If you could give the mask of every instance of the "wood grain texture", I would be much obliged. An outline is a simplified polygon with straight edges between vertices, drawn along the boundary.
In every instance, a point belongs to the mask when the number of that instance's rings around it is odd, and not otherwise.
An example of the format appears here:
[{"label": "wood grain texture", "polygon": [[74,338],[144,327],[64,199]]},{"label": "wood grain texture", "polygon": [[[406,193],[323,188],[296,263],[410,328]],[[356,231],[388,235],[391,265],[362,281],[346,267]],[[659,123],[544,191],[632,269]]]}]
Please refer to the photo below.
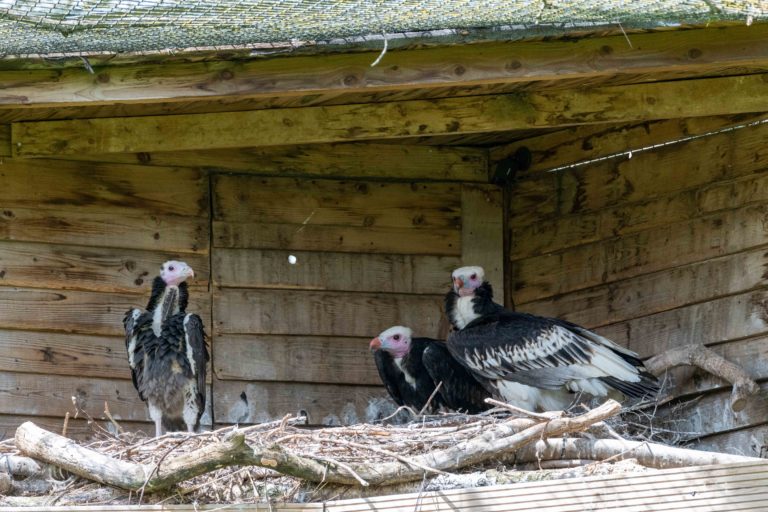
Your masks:
[{"label": "wood grain texture", "polygon": [[[761,111],[766,107],[763,75],[744,76],[664,82],[587,89],[527,91],[511,95],[494,95],[384,103],[220,113],[12,123],[12,149],[15,156],[36,157],[83,153],[142,152],[267,146],[383,139],[425,135],[453,134],[564,126],[577,124],[631,122],[681,117],[711,116]],[[698,97],[698,102],[680,102],[679,97]]]},{"label": "wood grain texture", "polygon": [[292,290],[248,290],[226,289],[214,295],[214,308],[215,328],[217,333],[244,334],[273,334],[363,337],[371,338],[392,325],[406,325],[422,336],[435,337],[442,312],[442,295],[416,295],[324,292]]},{"label": "wood grain texture", "polygon": [[75,207],[63,206],[58,210],[18,208],[0,210],[0,239],[16,241],[79,245],[93,247],[135,249],[158,251],[169,253],[196,253],[207,254],[209,249],[209,223],[207,217],[191,217],[143,215],[138,209],[131,214],[98,213],[84,212]]},{"label": "wood grain texture", "polygon": [[479,265],[485,270],[486,278],[494,287],[494,299],[501,304],[505,304],[504,247],[504,228],[502,192],[500,188],[490,185],[481,186],[475,185],[463,185],[461,192],[462,204],[461,208],[462,214],[462,265]]},{"label": "wood grain texture", "polygon": [[[487,152],[483,149],[464,147],[428,147],[412,144],[366,144],[347,143],[315,145],[264,147],[198,151],[138,153],[113,153],[94,155],[67,155],[68,159],[84,159],[96,161],[169,167],[202,167],[207,169],[264,175],[352,178],[382,178],[435,181],[487,182]],[[8,128],[8,150],[10,155],[10,124]]]},{"label": "wood grain texture", "polygon": [[372,333],[368,338],[360,338],[257,335],[222,335],[217,337],[214,347],[215,374],[217,378],[224,380],[307,382],[342,384],[382,385],[368,345],[371,339],[379,333]]},{"label": "wood grain texture", "polygon": [[[8,415],[2,414],[0,418],[0,440],[13,438],[16,430],[21,424],[27,421],[32,421],[38,426],[51,432],[61,434],[64,422],[64,417],[29,416],[23,415]],[[98,436],[102,436],[104,431],[114,433],[116,429],[110,421],[98,419],[91,422],[87,419],[70,417],[67,428],[66,437],[79,441],[89,441]],[[154,424],[149,422],[139,422],[122,420],[117,423],[127,432],[142,433],[149,437],[154,435]]]},{"label": "wood grain texture", "polygon": [[460,229],[439,229],[423,230],[408,228],[376,228],[349,226],[334,226],[307,224],[268,224],[221,222],[213,221],[213,247],[316,251],[398,254],[417,254],[443,256],[459,256],[461,252]]},{"label": "wood grain texture", "polygon": [[730,453],[763,458],[768,454],[768,424],[746,428],[721,434],[715,434],[698,439],[691,443],[690,447],[694,449],[724,453]]},{"label": "wood grain texture", "polygon": [[6,157],[12,155],[11,146],[11,128],[9,124],[0,124],[0,157]]},{"label": "wood grain texture", "polygon": [[77,334],[64,334],[49,332],[10,330],[2,329],[0,333],[0,371],[54,375],[67,375],[90,379],[94,377],[130,380],[130,373],[123,336],[106,337]]},{"label": "wood grain texture", "polygon": [[572,214],[582,214],[616,206],[622,206],[709,185],[716,182],[753,174],[765,169],[768,164],[768,125],[758,125],[635,154],[632,158],[608,160],[556,173],[540,173],[518,182],[514,187],[509,211],[516,226]]},{"label": "wood grain texture", "polygon": [[575,247],[558,253],[537,256],[514,262],[512,269],[513,288],[515,301],[520,304],[601,284],[738,252],[765,244],[768,233],[765,219],[768,214],[768,203],[760,203],[736,209],[711,214],[685,222],[671,224],[625,236]]},{"label": "wood grain texture", "polygon": [[[308,413],[309,423],[329,425],[351,424],[366,420],[366,410],[371,400],[387,397],[384,387],[364,386],[349,386],[320,384],[252,382],[215,380],[213,386],[215,397],[214,413],[217,423],[234,423],[243,424],[279,420],[287,414],[295,415],[301,411]],[[373,408],[369,412],[375,419],[379,409]]]},{"label": "wood grain texture", "polygon": [[590,328],[640,317],[724,296],[737,294],[768,285],[768,247],[763,246],[753,250],[711,259],[687,265],[670,268],[611,283],[519,305],[519,310],[539,315],[563,318]]},{"label": "wood grain texture", "polygon": [[381,227],[424,229],[458,229],[461,225],[461,188],[455,184],[368,182],[279,178],[260,178],[248,176],[215,175],[213,179],[214,199],[214,220],[221,221],[310,225],[337,225],[376,228]]},{"label": "wood grain texture", "polygon": [[208,214],[208,191],[207,176],[200,170],[185,168],[151,168],[107,163],[34,160],[23,161],[13,158],[5,160],[0,170],[0,198],[3,210],[16,208],[61,210],[71,208],[81,212],[95,212],[132,215],[139,210],[149,215],[177,215],[200,216]]},{"label": "wood grain texture", "polygon": [[737,413],[730,410],[730,390],[724,390],[711,393],[675,409],[663,408],[657,414],[657,419],[661,424],[671,426],[683,434],[682,439],[694,439],[715,433],[721,433],[753,426],[763,425],[768,414],[768,404],[763,396],[768,390],[768,384],[760,383],[761,391],[747,399],[747,404],[743,410]]},{"label": "wood grain texture", "polygon": [[[147,284],[147,295],[106,293],[62,290],[48,290],[24,288],[0,287],[0,328],[47,331],[101,335],[125,335],[122,323],[123,316],[128,309],[134,307],[144,308],[149,295],[149,284]],[[193,290],[190,294],[190,305],[188,311],[200,314],[206,326],[211,326],[208,294],[197,293]]]},{"label": "wood grain texture", "polygon": [[638,150],[652,146],[729,127],[736,126],[765,119],[765,114],[742,114],[721,116],[661,120],[637,124],[593,125],[577,126],[542,135],[535,136],[511,143],[492,148],[489,153],[491,166],[513,154],[522,147],[531,153],[531,163],[529,168],[516,174],[518,178],[561,167],[634,150]]},{"label": "wood grain texture", "polygon": [[207,287],[209,276],[209,257],[201,255],[164,253],[126,249],[114,249],[44,244],[3,242],[0,246],[0,285],[8,286],[130,293],[148,295],[152,279],[158,274],[161,263],[171,259],[183,259],[195,270],[195,280],[190,282],[197,287]]},{"label": "wood grain texture", "polygon": [[[214,281],[217,286],[247,288],[293,288],[297,289],[438,294],[446,292],[450,285],[450,274],[454,268],[458,267],[461,260],[455,257],[446,257],[411,255],[263,250],[217,248],[213,253]],[[296,264],[291,264],[288,259],[290,255],[296,256]]]},{"label": "wood grain texture", "polygon": [[716,299],[683,307],[598,328],[596,331],[639,353],[643,357],[653,355],[669,348],[696,343],[710,344],[759,335],[768,332],[768,301],[765,288],[745,293]]},{"label": "wood grain texture", "polygon": [[67,410],[74,416],[76,411],[72,401],[74,396],[80,410],[94,418],[103,418],[104,402],[109,404],[110,413],[118,420],[145,421],[148,417],[145,404],[141,401],[131,381],[105,379],[93,377],[45,375],[4,372],[0,376],[0,403],[3,413],[13,415],[28,415],[58,417],[63,418]]}]

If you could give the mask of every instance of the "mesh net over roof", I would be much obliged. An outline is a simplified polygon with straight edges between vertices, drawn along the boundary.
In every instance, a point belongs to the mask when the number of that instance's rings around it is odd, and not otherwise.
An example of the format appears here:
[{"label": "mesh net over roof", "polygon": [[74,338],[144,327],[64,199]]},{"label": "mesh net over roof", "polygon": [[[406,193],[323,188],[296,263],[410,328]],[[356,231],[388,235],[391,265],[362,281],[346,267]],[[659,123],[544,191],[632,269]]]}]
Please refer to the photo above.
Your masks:
[{"label": "mesh net over roof", "polygon": [[339,38],[357,38],[372,34],[398,34],[450,29],[505,28],[507,32],[524,31],[543,26],[622,23],[626,27],[646,27],[682,23],[758,19],[768,17],[768,0],[727,1],[711,0],[430,0],[53,0],[0,0],[0,56],[137,52],[277,43],[296,41],[326,41]]}]

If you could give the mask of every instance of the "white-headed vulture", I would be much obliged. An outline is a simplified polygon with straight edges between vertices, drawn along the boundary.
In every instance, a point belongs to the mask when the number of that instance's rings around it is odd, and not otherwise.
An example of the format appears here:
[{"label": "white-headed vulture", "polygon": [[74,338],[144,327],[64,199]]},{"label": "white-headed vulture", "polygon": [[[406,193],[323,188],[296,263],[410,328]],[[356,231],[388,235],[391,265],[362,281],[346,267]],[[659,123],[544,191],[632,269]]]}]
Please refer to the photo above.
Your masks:
[{"label": "white-headed vulture", "polygon": [[160,275],[154,279],[150,298],[146,310],[134,309],[127,311],[124,320],[126,345],[133,381],[141,399],[147,402],[150,416],[155,423],[156,436],[161,435],[165,431],[196,431],[205,408],[206,365],[209,357],[203,323],[199,315],[186,313],[188,297],[187,277],[194,277],[194,272],[185,262],[167,261],[161,266]]},{"label": "white-headed vulture", "polygon": [[442,407],[474,414],[490,408],[483,400],[490,395],[472,376],[463,366],[453,359],[446,347],[444,342],[428,338],[413,337],[411,329],[403,326],[395,326],[384,331],[370,342],[370,347],[374,352],[374,359],[381,378],[389,394],[398,405],[406,405],[419,412],[425,405],[435,390],[438,383],[442,382],[438,391],[429,403],[428,412],[435,412]]},{"label": "white-headed vulture", "polygon": [[659,386],[657,379],[647,371],[636,353],[619,346],[606,338],[577,325],[563,320],[510,311],[493,302],[493,292],[490,284],[484,279],[483,268],[475,266],[460,268],[453,272],[453,288],[446,297],[446,312],[454,327],[447,340],[447,346],[451,354],[477,377],[493,394],[510,403],[529,410],[558,410],[566,408],[572,401],[575,393],[583,392],[598,397],[606,396],[611,390],[619,391],[628,397],[638,398],[657,393]]}]

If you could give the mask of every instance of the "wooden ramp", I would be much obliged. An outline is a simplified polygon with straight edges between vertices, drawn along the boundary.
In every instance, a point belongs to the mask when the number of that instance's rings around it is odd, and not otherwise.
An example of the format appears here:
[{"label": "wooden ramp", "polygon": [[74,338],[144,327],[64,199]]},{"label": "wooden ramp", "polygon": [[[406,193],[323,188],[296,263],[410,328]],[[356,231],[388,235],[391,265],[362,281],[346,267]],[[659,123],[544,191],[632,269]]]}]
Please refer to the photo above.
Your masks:
[{"label": "wooden ramp", "polygon": [[608,511],[635,512],[693,510],[699,512],[768,511],[768,460],[765,462],[756,462],[673,469],[641,474],[590,477],[443,491],[307,504],[210,505],[202,506],[111,506],[3,508],[3,512],[150,512],[220,511],[314,511],[339,512],[374,511],[397,511],[404,510],[421,512],[440,511],[521,511],[554,512]]}]

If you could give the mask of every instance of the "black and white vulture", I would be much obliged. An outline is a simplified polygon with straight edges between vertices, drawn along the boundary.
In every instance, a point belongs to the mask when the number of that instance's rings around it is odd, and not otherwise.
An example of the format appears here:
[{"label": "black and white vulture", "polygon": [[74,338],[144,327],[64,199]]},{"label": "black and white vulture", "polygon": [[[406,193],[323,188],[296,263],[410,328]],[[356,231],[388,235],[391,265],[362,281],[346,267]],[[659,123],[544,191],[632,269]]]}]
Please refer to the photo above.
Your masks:
[{"label": "black and white vulture", "polygon": [[575,324],[563,320],[510,311],[493,302],[492,286],[484,280],[484,271],[480,266],[460,268],[453,272],[453,288],[446,297],[447,313],[454,327],[447,340],[447,346],[451,354],[474,374],[495,396],[529,410],[558,410],[567,408],[576,393],[583,392],[600,398],[615,390],[628,397],[637,398],[658,393],[659,381],[647,371],[636,353],[619,346],[608,339]]},{"label": "black and white vulture", "polygon": [[194,276],[194,272],[185,262],[167,261],[161,266],[160,275],[154,279],[150,298],[146,310],[132,309],[127,312],[124,319],[126,347],[134,384],[141,399],[147,402],[150,416],[154,422],[157,437],[165,431],[196,431],[205,408],[206,363],[209,359],[203,323],[199,315],[186,313],[188,301],[188,289],[186,279]]},{"label": "black and white vulture", "polygon": [[490,395],[472,376],[463,366],[453,359],[443,342],[429,338],[413,337],[411,329],[403,326],[395,326],[384,331],[370,342],[370,347],[374,352],[374,359],[381,378],[393,400],[399,405],[406,405],[419,412],[425,405],[434,391],[438,382],[443,383],[429,404],[428,412],[435,412],[441,407],[473,414],[483,411],[491,407],[483,401]]}]

